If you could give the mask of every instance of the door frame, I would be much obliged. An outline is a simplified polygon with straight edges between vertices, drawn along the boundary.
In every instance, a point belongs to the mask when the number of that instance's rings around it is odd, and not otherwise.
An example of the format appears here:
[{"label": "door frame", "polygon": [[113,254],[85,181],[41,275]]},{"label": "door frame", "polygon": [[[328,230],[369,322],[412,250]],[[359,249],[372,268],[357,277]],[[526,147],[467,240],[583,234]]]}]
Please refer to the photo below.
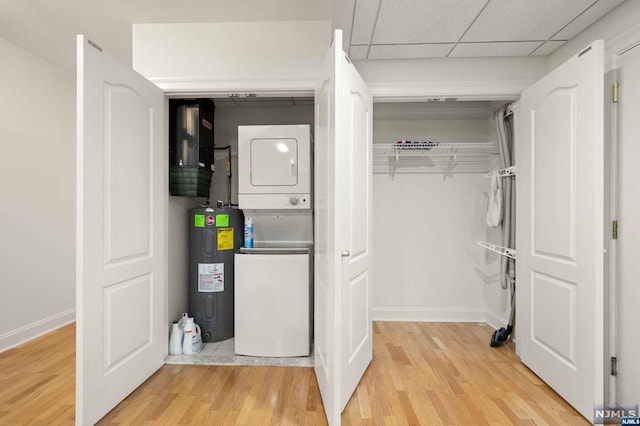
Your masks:
[{"label": "door frame", "polygon": [[617,317],[617,312],[619,303],[618,290],[621,284],[618,279],[617,269],[619,260],[617,240],[611,238],[611,221],[619,219],[618,205],[619,201],[619,175],[618,158],[619,140],[617,132],[618,117],[617,106],[612,100],[609,91],[612,84],[617,82],[618,57],[631,49],[640,45],[640,24],[630,28],[618,36],[610,40],[605,40],[605,107],[605,146],[607,150],[609,171],[605,170],[605,176],[608,180],[605,184],[605,189],[609,191],[607,210],[605,214],[605,247],[608,257],[604,266],[609,269],[605,277],[605,298],[608,298],[606,306],[607,310],[605,317],[608,323],[605,327],[605,337],[608,337],[605,346],[607,350],[605,361],[605,397],[606,403],[613,405],[617,403],[617,377],[612,375],[610,359],[617,356],[617,348],[619,333]]}]

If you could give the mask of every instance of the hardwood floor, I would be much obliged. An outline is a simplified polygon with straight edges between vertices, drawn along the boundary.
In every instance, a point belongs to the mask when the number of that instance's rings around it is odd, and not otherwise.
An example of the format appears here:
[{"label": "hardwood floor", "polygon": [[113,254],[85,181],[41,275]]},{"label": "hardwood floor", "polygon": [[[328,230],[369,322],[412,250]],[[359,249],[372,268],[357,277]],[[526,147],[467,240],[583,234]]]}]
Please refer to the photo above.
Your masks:
[{"label": "hardwood floor", "polygon": [[75,405],[75,324],[71,324],[18,347],[0,354],[0,425],[40,425],[73,424]]},{"label": "hardwood floor", "polygon": [[500,348],[489,348],[489,342],[492,331],[490,327],[467,323],[416,323],[378,322],[374,325],[374,359],[342,415],[344,425],[366,424],[483,425],[535,424],[540,425],[580,425],[589,423],[517,359],[512,343]]},{"label": "hardwood floor", "polygon": [[[374,322],[374,358],[342,416],[344,425],[523,425],[590,424],[518,361],[511,345],[494,349],[487,346],[492,329],[476,324]],[[258,425],[325,425],[326,420],[312,368],[267,367],[189,366],[165,365],[101,420],[100,424],[217,425],[235,424]],[[27,424],[74,424],[74,351],[75,326],[70,325],[19,347],[0,354],[0,425]]]}]

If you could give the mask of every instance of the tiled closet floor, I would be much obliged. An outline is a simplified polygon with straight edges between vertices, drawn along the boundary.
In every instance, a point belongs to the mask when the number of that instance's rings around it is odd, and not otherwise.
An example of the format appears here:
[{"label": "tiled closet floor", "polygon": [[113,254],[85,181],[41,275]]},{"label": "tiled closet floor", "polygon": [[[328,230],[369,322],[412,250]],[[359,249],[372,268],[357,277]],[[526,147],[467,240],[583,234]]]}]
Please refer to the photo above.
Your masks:
[{"label": "tiled closet floor", "polygon": [[306,357],[285,357],[281,358],[267,357],[259,357],[235,355],[234,338],[219,342],[205,343],[202,350],[198,353],[193,355],[168,355],[165,359],[165,364],[183,364],[206,365],[268,366],[312,367],[314,363],[313,355]]}]

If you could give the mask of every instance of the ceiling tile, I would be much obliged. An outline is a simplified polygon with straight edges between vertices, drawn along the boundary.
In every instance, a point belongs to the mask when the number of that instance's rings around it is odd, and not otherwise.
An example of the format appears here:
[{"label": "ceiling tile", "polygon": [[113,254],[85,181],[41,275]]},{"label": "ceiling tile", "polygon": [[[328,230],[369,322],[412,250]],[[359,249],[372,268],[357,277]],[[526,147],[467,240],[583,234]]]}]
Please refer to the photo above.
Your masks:
[{"label": "ceiling tile", "polygon": [[485,1],[473,0],[382,0],[378,19],[373,39],[373,44],[422,43],[457,42],[461,36],[486,3]]},{"label": "ceiling tile", "polygon": [[599,1],[568,25],[552,37],[553,40],[567,40],[572,38],[585,29],[590,25],[621,3],[624,0],[599,0]]},{"label": "ceiling tile", "polygon": [[383,0],[356,0],[356,6],[355,8],[351,42],[355,44],[369,44],[373,33],[380,3]]},{"label": "ceiling tile", "polygon": [[399,45],[372,45],[370,50],[368,59],[414,59],[428,58],[445,57],[453,47],[455,43],[445,43],[443,44],[421,44]]},{"label": "ceiling tile", "polygon": [[367,59],[367,54],[369,49],[368,45],[364,46],[360,45],[352,45],[350,46],[349,55],[350,59],[355,60],[362,60]]},{"label": "ceiling tile", "polygon": [[524,41],[538,40],[543,41],[549,38],[591,5],[595,0],[491,0],[487,6],[465,35],[462,41]]},{"label": "ceiling tile", "polygon": [[535,56],[545,56],[550,54],[566,42],[564,41],[547,41],[538,48],[530,55]]},{"label": "ceiling tile", "polygon": [[528,56],[534,49],[540,45],[540,42],[503,42],[499,43],[459,43],[449,56],[452,57],[488,57],[511,56]]}]

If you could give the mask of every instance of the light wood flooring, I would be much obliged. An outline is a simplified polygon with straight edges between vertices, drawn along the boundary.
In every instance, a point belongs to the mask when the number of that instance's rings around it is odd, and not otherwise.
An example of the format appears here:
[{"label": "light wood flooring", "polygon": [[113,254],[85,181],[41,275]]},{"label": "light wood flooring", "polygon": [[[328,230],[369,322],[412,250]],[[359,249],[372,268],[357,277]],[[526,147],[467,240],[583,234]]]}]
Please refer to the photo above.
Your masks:
[{"label": "light wood flooring", "polygon": [[[488,344],[492,329],[475,324],[374,322],[374,358],[342,416],[343,425],[572,425],[590,424],[517,360],[511,344],[501,348],[490,348]],[[282,425],[327,424],[312,368],[201,366],[165,365],[101,420],[100,424],[217,425],[235,424],[258,425],[278,424]],[[19,347],[0,354],[0,425],[35,425],[74,424],[74,370],[75,326],[70,325]]]}]

